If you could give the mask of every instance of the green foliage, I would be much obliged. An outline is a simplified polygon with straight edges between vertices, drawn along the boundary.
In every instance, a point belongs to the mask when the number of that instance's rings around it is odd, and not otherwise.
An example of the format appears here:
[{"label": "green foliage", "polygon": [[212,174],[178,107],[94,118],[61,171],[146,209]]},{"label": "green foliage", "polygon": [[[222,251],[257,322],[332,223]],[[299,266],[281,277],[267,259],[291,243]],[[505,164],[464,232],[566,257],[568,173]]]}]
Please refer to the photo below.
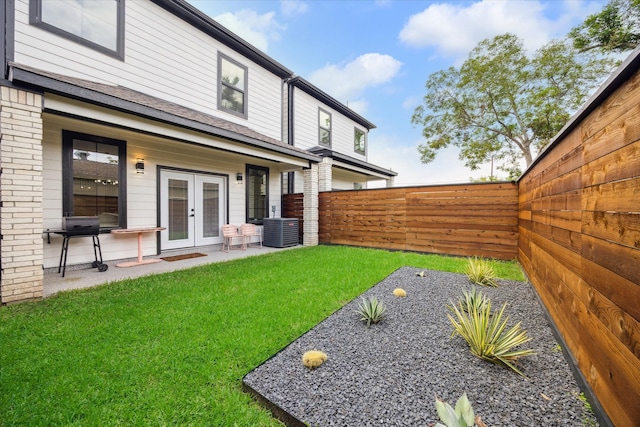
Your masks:
[{"label": "green foliage", "polygon": [[481,292],[474,287],[472,287],[471,291],[463,291],[463,296],[459,300],[459,305],[464,312],[468,313],[474,311],[480,311],[484,309],[489,302],[489,298]]},{"label": "green foliage", "polygon": [[367,323],[368,328],[371,324],[375,324],[381,321],[384,317],[386,309],[382,301],[378,301],[378,300],[375,296],[367,299],[363,298],[357,308],[357,313],[361,315],[361,320]]},{"label": "green foliage", "polygon": [[622,52],[633,50],[640,42],[640,0],[611,0],[600,12],[587,17],[583,23],[571,30],[568,36],[573,40],[574,47],[583,52],[594,50],[602,52]]},{"label": "green foliage", "polygon": [[435,427],[472,427],[475,423],[475,417],[474,412],[465,392],[458,400],[456,403],[455,408],[438,398],[436,398],[436,409],[440,420],[445,424],[437,423]]},{"label": "green foliage", "polygon": [[455,317],[448,313],[448,317],[454,327],[452,336],[459,335],[463,337],[469,345],[472,353],[484,360],[507,366],[519,374],[525,376],[515,365],[518,358],[534,354],[533,350],[520,350],[514,349],[530,340],[525,330],[521,329],[520,322],[506,331],[508,317],[503,320],[503,316],[506,306],[506,302],[499,311],[491,312],[491,301],[487,298],[487,303],[480,310],[470,306],[470,312],[466,313],[460,302],[458,307],[449,304],[448,308]]},{"label": "green foliage", "polygon": [[499,169],[508,173],[510,179],[518,178],[521,158],[530,166],[535,155],[548,145],[551,139],[566,123],[573,112],[579,108],[589,94],[614,68],[613,61],[580,55],[568,42],[552,41],[529,57],[521,39],[512,34],[505,34],[479,42],[459,69],[453,67],[431,74],[426,81],[426,94],[421,105],[416,108],[411,120],[413,124],[421,126],[426,142],[418,147],[422,163],[432,162],[439,151],[450,145],[460,147],[460,157],[471,170],[477,170],[481,165],[495,159]]},{"label": "green foliage", "polygon": [[498,283],[496,281],[496,275],[492,266],[486,260],[475,257],[473,258],[468,258],[464,273],[469,279],[472,282],[479,285],[494,287],[498,287]]}]

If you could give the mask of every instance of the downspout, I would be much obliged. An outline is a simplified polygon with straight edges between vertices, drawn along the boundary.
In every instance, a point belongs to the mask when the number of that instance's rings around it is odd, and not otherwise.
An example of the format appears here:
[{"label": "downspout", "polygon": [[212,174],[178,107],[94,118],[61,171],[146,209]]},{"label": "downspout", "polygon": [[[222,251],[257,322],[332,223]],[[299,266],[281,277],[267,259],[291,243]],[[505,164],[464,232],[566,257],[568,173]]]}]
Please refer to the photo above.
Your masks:
[{"label": "downspout", "polygon": [[[293,146],[294,146],[294,95],[295,86],[292,85],[291,82],[296,77],[291,77],[285,80],[287,85],[287,144]],[[295,187],[295,172],[288,172],[287,188],[287,192],[290,194],[294,193]]]}]

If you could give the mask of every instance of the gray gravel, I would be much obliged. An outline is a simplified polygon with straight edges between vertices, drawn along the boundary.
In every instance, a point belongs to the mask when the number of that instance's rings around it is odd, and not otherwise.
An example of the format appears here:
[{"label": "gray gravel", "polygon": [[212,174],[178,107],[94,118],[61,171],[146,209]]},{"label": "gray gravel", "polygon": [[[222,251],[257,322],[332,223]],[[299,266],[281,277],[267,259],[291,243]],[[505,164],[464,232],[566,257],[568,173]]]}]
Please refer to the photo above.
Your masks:
[{"label": "gray gravel", "polygon": [[[243,383],[261,397],[282,410],[294,421],[298,420],[313,426],[426,426],[438,421],[434,403],[435,395],[453,404],[462,393],[466,392],[476,412],[488,426],[598,426],[597,421],[578,398],[580,390],[550,328],[531,286],[526,283],[501,280],[499,288],[479,288],[491,298],[494,309],[506,302],[511,325],[519,321],[532,339],[525,347],[535,349],[536,355],[520,359],[519,367],[527,377],[522,377],[509,369],[479,359],[471,354],[465,341],[459,337],[451,338],[452,327],[448,319],[446,305],[472,287],[464,275],[426,270],[424,279],[415,274],[422,270],[406,267],[398,270],[361,296],[376,296],[386,304],[387,312],[384,321],[367,328],[355,311],[360,298],[356,298],[246,376]],[[322,350],[329,359],[313,372],[301,364],[302,353],[313,349]],[[407,298],[396,298],[391,292],[398,286],[407,292]]]}]

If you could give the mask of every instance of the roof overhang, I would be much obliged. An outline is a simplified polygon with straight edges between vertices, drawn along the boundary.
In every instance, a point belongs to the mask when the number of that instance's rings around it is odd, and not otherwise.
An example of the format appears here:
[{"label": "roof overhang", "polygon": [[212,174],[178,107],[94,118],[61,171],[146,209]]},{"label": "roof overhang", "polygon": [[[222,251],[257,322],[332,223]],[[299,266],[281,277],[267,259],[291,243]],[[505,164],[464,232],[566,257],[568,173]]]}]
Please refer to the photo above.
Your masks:
[{"label": "roof overhang", "polygon": [[[319,157],[304,150],[282,143],[260,134],[248,128],[156,98],[151,97],[132,90],[118,86],[111,86],[53,74],[12,63],[10,65],[9,79],[12,83],[34,87],[41,91],[48,92],[91,104],[191,130],[243,144],[248,146],[291,156],[311,162],[319,162]],[[128,98],[139,98],[138,102]],[[117,95],[109,91],[117,91]]]},{"label": "roof overhang", "polygon": [[288,81],[290,85],[301,89],[306,93],[344,115],[364,127],[370,130],[376,127],[376,125],[367,120],[363,117],[323,91],[301,77],[297,76],[292,78]]},{"label": "roof overhang", "polygon": [[354,172],[361,173],[381,179],[388,179],[397,176],[397,172],[392,171],[372,164],[365,161],[348,156],[323,147],[315,147],[308,150],[308,151],[321,157],[327,157],[333,159],[333,166]]}]

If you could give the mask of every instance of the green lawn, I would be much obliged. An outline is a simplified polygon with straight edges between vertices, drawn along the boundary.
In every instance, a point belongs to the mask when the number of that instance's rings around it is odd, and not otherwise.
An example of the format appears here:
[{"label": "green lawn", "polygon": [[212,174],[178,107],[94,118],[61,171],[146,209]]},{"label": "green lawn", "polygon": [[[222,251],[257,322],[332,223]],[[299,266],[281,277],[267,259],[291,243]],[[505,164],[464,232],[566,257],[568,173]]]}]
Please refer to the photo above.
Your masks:
[{"label": "green lawn", "polygon": [[[460,272],[467,260],[439,256],[332,246],[297,249],[114,283],[91,289],[62,293],[46,300],[0,308],[0,425],[50,426],[55,425],[139,425],[266,426],[279,424],[241,391],[241,380],[244,375],[336,310],[401,266]],[[522,274],[517,263],[495,262],[498,277],[522,280]]]}]

